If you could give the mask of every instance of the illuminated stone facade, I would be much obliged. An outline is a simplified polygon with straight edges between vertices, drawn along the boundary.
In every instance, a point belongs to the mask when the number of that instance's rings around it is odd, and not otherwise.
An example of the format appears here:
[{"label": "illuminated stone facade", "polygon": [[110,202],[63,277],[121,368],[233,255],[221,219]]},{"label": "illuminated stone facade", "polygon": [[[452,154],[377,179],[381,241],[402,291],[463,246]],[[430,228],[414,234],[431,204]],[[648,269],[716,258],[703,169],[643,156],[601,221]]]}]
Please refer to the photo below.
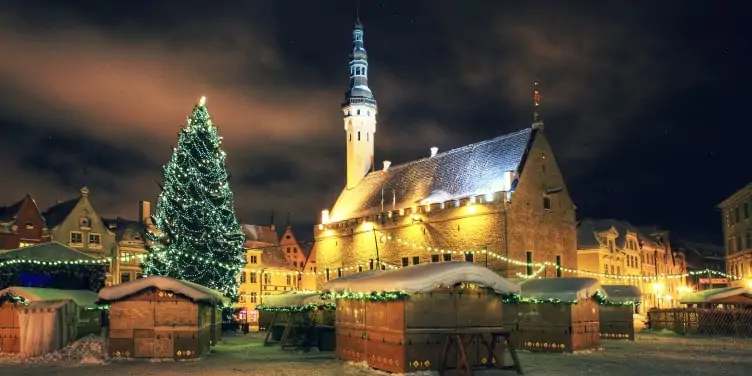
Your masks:
[{"label": "illuminated stone facade", "polygon": [[746,285],[752,287],[752,182],[719,204],[722,214],[727,273],[741,278],[730,282],[735,286]]},{"label": "illuminated stone facade", "polygon": [[[485,143],[502,142],[504,137],[523,137],[522,151],[511,164],[489,162],[484,170],[484,159],[501,161],[498,155],[485,155],[486,151],[508,153],[515,149],[484,148],[474,145],[432,156],[438,160],[430,175],[415,180],[412,187],[401,186],[399,166],[369,174],[360,184],[373,185],[372,180],[377,180],[385,186],[395,187],[410,194],[385,194],[392,197],[381,212],[368,207],[369,196],[373,195],[373,187],[362,190],[362,197],[346,189],[331,212],[330,222],[321,224],[314,229],[315,242],[312,252],[316,257],[318,273],[304,275],[303,279],[316,278],[318,288],[328,279],[378,267],[380,261],[390,267],[449,260],[465,260],[483,264],[507,277],[536,274],[545,277],[557,277],[556,267],[542,268],[518,265],[499,258],[503,257],[522,262],[548,262],[572,269],[577,269],[575,208],[570,198],[548,142],[542,129],[535,127]],[[437,176],[447,176],[439,170],[444,166],[450,166],[457,155],[473,154],[474,165],[455,166],[460,174],[472,173],[472,177],[455,176],[454,183],[463,180],[480,184],[476,178],[500,176],[497,167],[514,169],[504,173],[507,183],[500,190],[474,194],[463,192],[462,184],[446,187],[443,194],[452,196],[450,200],[436,202],[414,199],[413,195],[428,197],[436,194]],[[353,207],[366,208],[359,212],[349,212]],[[470,255],[458,251],[480,251]],[[426,158],[412,163],[427,163]],[[414,171],[422,168],[406,166]]]}]

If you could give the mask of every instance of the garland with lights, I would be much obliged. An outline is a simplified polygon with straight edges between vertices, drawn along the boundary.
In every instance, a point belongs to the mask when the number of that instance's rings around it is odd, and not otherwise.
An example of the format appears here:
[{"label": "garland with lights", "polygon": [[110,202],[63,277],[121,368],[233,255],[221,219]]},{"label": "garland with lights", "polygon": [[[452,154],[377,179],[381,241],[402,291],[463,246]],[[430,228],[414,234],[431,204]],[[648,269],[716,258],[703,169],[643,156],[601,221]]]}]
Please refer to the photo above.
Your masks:
[{"label": "garland with lights", "polygon": [[107,260],[48,261],[28,259],[0,260],[0,289],[15,286],[30,285],[26,278],[39,279],[39,281],[30,283],[33,285],[42,285],[42,287],[51,288],[77,290],[89,290],[97,292],[103,288],[105,284],[106,274],[105,267]]},{"label": "garland with lights", "polygon": [[[487,250],[453,250],[436,247],[424,246],[414,242],[410,242],[395,236],[388,235],[386,240],[394,240],[399,244],[409,246],[434,253],[467,254],[483,254],[514,265],[524,267],[541,267],[534,274],[535,276],[548,267],[553,267],[567,273],[583,274],[588,276],[615,279],[633,280],[652,281],[660,278],[675,279],[691,276],[701,276],[709,274],[718,275],[727,278],[737,280],[743,279],[739,277],[719,271],[708,269],[677,274],[667,274],[655,276],[627,275],[602,273],[584,270],[573,269],[562,266],[552,262],[538,262],[528,263],[524,261],[509,258],[494,252]],[[523,279],[531,277],[523,275]]]},{"label": "garland with lights", "polygon": [[[554,298],[525,298],[518,294],[506,294],[501,297],[504,304],[554,304],[575,305],[579,302],[575,300],[570,301]],[[592,297],[599,305],[608,306],[633,306],[640,305],[641,301],[611,301],[600,291],[596,291]]]},{"label": "garland with lights", "polygon": [[316,303],[308,303],[304,305],[296,306],[272,306],[262,305],[256,306],[256,310],[268,312],[293,313],[317,311],[321,310],[326,311],[332,311],[336,310],[336,305],[333,303],[327,303],[320,304]]},{"label": "garland with lights", "polygon": [[410,294],[406,292],[399,291],[395,292],[377,292],[367,293],[345,292],[340,293],[330,292],[322,294],[320,299],[329,300],[334,300],[338,299],[349,300],[383,301],[391,301],[402,300],[409,296]]},{"label": "garland with lights", "polygon": [[152,218],[156,229],[147,233],[147,244],[148,252],[143,265],[145,275],[160,275],[193,282],[219,291],[237,302],[238,286],[237,276],[245,264],[244,235],[235,214],[233,194],[229,186],[227,169],[225,163],[226,154],[221,148],[221,138],[205,105],[205,97],[194,107],[192,115],[178,133],[178,142],[169,161],[164,166],[164,183],[157,202],[157,209]]},{"label": "garland with lights", "polygon": [[22,297],[10,293],[6,293],[6,294],[0,296],[0,304],[8,302],[9,303],[15,305],[28,305],[29,301]]}]

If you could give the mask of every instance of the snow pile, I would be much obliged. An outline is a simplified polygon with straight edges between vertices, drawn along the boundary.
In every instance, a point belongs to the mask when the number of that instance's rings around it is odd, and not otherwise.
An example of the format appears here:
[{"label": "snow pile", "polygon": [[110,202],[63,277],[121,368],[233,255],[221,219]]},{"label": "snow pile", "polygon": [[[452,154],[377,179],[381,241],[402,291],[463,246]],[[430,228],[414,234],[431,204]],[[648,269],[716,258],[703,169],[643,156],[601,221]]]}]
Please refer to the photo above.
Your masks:
[{"label": "snow pile", "polygon": [[452,286],[458,283],[470,283],[488,287],[500,294],[519,293],[521,287],[505,279],[489,269],[479,265],[467,262],[457,261],[453,262],[430,263],[415,265],[403,268],[383,272],[367,277],[345,281],[336,280],[329,282],[323,286],[324,291],[361,293],[384,292],[393,292],[400,291],[410,293],[420,293],[433,291],[439,285]]},{"label": "snow pile", "polygon": [[370,367],[365,361],[360,362],[346,361],[347,366],[354,368],[361,371],[367,371],[369,375],[397,376],[403,375],[406,376],[438,376],[440,375],[438,371],[427,370],[396,374],[388,372],[378,370]]},{"label": "snow pile", "polygon": [[43,363],[66,362],[74,362],[82,364],[104,364],[108,359],[106,341],[103,337],[88,335],[55,352],[49,353],[39,357],[24,359],[24,363]]}]

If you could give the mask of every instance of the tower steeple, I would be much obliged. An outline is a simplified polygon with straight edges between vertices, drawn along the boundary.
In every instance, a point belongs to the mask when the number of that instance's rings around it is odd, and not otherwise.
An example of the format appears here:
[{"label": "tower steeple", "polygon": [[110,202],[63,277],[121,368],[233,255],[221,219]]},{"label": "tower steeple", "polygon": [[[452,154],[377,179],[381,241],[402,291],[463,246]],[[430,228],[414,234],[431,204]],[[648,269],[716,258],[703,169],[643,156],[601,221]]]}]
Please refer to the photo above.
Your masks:
[{"label": "tower steeple", "polygon": [[368,57],[364,45],[364,28],[357,15],[352,35],[352,50],[349,55],[349,87],[342,104],[347,147],[347,189],[353,188],[367,175],[374,165],[374,140],[376,129],[377,104],[373,94],[368,85]]}]

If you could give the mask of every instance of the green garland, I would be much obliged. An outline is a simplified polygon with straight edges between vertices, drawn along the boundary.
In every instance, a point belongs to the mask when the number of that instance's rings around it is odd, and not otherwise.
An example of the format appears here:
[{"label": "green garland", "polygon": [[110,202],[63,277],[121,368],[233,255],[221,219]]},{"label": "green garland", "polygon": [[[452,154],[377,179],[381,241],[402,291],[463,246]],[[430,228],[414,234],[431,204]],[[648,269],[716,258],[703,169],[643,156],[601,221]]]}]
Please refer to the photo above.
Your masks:
[{"label": "green garland", "polygon": [[29,304],[29,301],[22,297],[9,293],[7,293],[1,296],[0,297],[0,303],[9,302],[12,304],[27,305]]},{"label": "green garland", "polygon": [[[574,305],[578,303],[578,300],[569,301],[553,298],[544,299],[532,298],[524,298],[519,294],[508,294],[502,296],[502,302],[506,304],[540,304],[544,303],[559,304]],[[625,301],[621,302],[611,301],[599,290],[591,297],[600,305],[609,306],[633,306],[640,305],[641,301]]]},{"label": "green garland", "polygon": [[337,299],[350,300],[385,301],[390,301],[403,300],[411,294],[401,291],[396,292],[383,292],[361,293],[346,292],[342,293],[337,293],[331,292],[322,294],[320,298],[328,300],[330,299],[335,300]]},{"label": "green garland", "polygon": [[313,303],[308,303],[301,306],[274,306],[260,305],[256,307],[256,310],[268,312],[281,312],[285,313],[300,312],[307,312],[321,310],[331,311],[336,310],[336,305],[333,303],[325,303],[321,304]]}]

